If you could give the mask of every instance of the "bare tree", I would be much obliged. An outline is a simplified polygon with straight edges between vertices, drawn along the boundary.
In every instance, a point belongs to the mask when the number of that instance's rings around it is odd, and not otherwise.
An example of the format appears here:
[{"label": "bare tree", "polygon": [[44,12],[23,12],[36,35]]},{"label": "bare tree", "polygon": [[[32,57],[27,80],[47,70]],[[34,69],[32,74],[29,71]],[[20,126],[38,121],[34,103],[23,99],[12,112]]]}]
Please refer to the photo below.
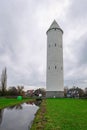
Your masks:
[{"label": "bare tree", "polygon": [[85,89],[85,93],[87,96],[87,86]]},{"label": "bare tree", "polygon": [[39,94],[42,94],[43,97],[47,96],[46,95],[46,90],[43,88],[38,88],[40,89],[36,89],[34,92],[34,95],[39,96]]},{"label": "bare tree", "polygon": [[24,86],[17,86],[17,88],[18,94],[22,96],[24,92],[24,90],[23,92]]},{"label": "bare tree", "polygon": [[9,87],[8,91],[8,95],[13,96],[17,96],[18,95],[17,88],[13,86],[11,87]]},{"label": "bare tree", "polygon": [[5,95],[7,84],[7,71],[6,67],[2,70],[1,79],[1,86],[2,96]]},{"label": "bare tree", "polygon": [[65,86],[64,89],[64,96],[67,97],[68,87],[69,86]]}]

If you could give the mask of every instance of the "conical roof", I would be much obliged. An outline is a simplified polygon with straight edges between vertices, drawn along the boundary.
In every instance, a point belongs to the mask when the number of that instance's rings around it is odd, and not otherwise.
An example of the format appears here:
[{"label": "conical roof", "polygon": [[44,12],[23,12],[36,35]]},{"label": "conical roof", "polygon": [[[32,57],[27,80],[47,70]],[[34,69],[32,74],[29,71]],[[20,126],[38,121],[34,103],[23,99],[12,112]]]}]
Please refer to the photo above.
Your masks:
[{"label": "conical roof", "polygon": [[55,20],[54,20],[51,25],[49,29],[48,28],[47,32],[52,29],[58,29],[62,31],[63,34],[63,31]]},{"label": "conical roof", "polygon": [[51,25],[49,29],[56,28],[60,28],[57,22],[54,20]]}]

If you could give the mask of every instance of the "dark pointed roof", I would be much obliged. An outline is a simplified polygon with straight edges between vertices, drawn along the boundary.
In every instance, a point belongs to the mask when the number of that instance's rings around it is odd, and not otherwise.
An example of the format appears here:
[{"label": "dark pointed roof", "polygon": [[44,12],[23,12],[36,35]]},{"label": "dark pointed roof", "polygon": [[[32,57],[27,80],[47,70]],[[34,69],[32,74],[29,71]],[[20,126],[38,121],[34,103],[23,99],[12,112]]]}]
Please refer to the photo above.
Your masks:
[{"label": "dark pointed roof", "polygon": [[49,29],[56,28],[60,28],[57,22],[54,20],[51,25]]},{"label": "dark pointed roof", "polygon": [[49,29],[48,28],[47,32],[52,29],[58,29],[62,31],[63,34],[63,31],[60,27],[56,21],[57,20],[54,20],[51,25]]}]

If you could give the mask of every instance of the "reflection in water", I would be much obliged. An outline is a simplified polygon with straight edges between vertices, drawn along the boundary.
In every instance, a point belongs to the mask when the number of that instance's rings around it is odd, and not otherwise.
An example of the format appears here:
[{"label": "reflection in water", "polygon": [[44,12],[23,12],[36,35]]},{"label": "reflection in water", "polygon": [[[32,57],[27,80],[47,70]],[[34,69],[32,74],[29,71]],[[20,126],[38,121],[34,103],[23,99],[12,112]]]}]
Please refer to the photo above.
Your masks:
[{"label": "reflection in water", "polygon": [[42,101],[40,98],[39,100],[31,101],[27,101],[26,104],[29,104],[34,105],[35,103],[36,106],[40,106],[40,105]]},{"label": "reflection in water", "polygon": [[21,104],[16,105],[12,106],[11,106],[6,109],[17,109],[21,110],[23,108]]},{"label": "reflection in water", "polygon": [[36,106],[40,106],[40,105],[42,101],[43,100],[36,100],[35,103]]},{"label": "reflection in water", "polygon": [[30,130],[31,127],[33,123],[33,121],[32,119],[28,127],[28,130]]},{"label": "reflection in water", "polygon": [[1,110],[0,108],[0,125],[2,122],[3,114],[4,110]]},{"label": "reflection in water", "polygon": [[15,108],[21,110],[23,108],[21,104],[18,105],[17,104]]},{"label": "reflection in water", "polygon": [[[17,105],[16,106],[12,106],[8,108],[1,110],[0,111],[0,121],[1,125],[0,126],[0,130],[29,130],[31,126],[33,120],[35,116],[35,114],[39,107],[37,106],[33,103],[29,104],[29,103],[28,101],[26,105],[26,103]],[[4,110],[4,114],[3,112]],[[3,117],[3,121],[2,119]]]}]

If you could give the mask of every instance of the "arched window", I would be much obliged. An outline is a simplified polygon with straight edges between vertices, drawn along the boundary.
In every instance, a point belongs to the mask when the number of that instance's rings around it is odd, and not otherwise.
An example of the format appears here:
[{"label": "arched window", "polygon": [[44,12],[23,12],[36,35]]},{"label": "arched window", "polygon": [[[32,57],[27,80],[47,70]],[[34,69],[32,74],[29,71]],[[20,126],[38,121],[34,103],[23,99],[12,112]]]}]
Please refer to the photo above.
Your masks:
[{"label": "arched window", "polygon": [[56,44],[55,42],[55,46],[56,48]]}]

